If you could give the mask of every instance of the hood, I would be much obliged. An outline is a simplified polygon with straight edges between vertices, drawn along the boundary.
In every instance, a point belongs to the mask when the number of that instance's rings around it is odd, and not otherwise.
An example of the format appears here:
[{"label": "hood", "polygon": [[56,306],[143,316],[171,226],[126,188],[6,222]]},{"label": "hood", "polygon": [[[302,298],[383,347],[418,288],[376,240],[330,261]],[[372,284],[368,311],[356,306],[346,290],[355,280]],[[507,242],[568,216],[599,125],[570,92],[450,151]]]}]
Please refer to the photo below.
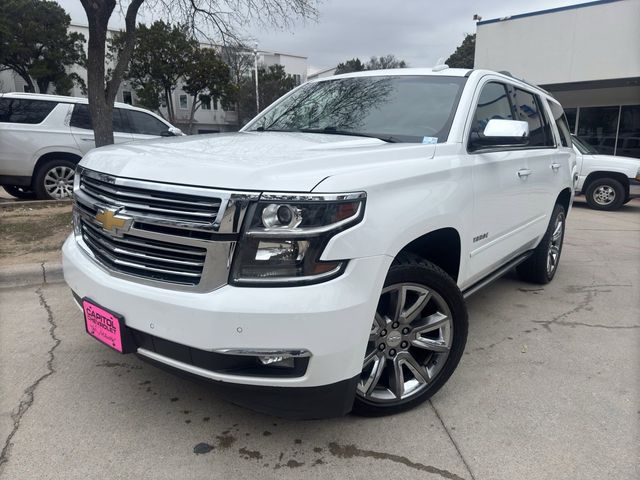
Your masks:
[{"label": "hood", "polygon": [[308,192],[324,179],[337,174],[377,166],[386,162],[391,163],[419,156],[431,159],[435,151],[435,146],[431,145],[400,143],[393,144],[374,138],[338,135],[289,132],[240,132],[232,133],[166,138],[108,146],[92,150],[81,160],[81,165],[87,168],[116,176],[170,183],[204,186],[225,189],[242,190]]},{"label": "hood", "polygon": [[640,159],[630,157],[606,155],[602,154],[582,154],[583,162],[583,169],[587,168],[591,171],[599,170],[612,171],[623,173],[630,177],[635,177],[637,174],[640,167]]}]

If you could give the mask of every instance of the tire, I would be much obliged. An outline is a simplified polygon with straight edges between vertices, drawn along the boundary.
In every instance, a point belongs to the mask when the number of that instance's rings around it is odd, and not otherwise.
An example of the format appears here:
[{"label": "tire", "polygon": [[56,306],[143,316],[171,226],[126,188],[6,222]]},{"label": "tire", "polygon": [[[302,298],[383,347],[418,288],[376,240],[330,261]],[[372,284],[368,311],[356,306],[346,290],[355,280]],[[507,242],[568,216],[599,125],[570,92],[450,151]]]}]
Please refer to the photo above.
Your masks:
[{"label": "tire", "polygon": [[[444,385],[456,368],[464,351],[468,330],[468,315],[463,296],[452,278],[439,267],[412,254],[400,254],[389,269],[380,298],[366,351],[362,374],[356,390],[353,413],[364,416],[384,416],[408,410],[426,401]],[[400,317],[396,308],[402,291],[404,302]]]},{"label": "tire", "polygon": [[588,206],[593,209],[607,211],[617,210],[625,203],[626,195],[625,189],[620,181],[610,178],[598,178],[590,183],[586,191],[585,195]]},{"label": "tire", "polygon": [[3,187],[6,192],[16,198],[21,199],[31,199],[35,198],[35,193],[28,187],[19,186],[13,185],[4,185]]},{"label": "tire", "polygon": [[566,217],[565,209],[561,204],[556,204],[553,211],[550,222],[544,236],[529,258],[515,268],[520,278],[525,281],[538,284],[546,284],[550,282],[556,274],[562,250],[564,236]]},{"label": "tire", "polygon": [[47,161],[40,166],[34,178],[33,188],[37,198],[44,200],[58,200],[71,198],[73,189],[73,181],[76,165],[74,162],[63,159],[54,159]]}]

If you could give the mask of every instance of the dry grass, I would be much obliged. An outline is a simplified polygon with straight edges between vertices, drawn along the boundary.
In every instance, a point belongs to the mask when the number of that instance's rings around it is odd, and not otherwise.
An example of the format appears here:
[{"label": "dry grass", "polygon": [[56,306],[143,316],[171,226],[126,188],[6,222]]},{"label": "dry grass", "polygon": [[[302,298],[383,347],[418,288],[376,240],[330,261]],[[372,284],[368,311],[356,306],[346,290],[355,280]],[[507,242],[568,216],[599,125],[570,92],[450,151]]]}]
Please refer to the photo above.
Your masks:
[{"label": "dry grass", "polygon": [[0,208],[0,265],[12,265],[24,263],[32,263],[60,261],[60,250],[65,238],[72,232],[71,215],[71,203],[63,205],[58,204],[48,205],[27,206],[18,208]]}]

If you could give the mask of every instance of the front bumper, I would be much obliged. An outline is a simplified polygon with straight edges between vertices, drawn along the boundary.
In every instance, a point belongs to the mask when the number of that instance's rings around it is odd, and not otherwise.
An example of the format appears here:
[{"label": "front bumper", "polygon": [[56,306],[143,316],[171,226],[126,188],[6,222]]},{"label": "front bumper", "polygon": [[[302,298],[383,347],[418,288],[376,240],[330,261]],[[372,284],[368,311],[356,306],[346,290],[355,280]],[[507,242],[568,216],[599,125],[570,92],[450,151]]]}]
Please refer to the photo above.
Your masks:
[{"label": "front bumper", "polygon": [[260,350],[269,349],[306,349],[311,354],[305,373],[295,378],[229,374],[197,368],[179,360],[145,350],[139,352],[154,361],[211,380],[237,384],[271,387],[315,387],[331,385],[347,380],[351,381],[360,372],[371,325],[384,279],[392,259],[386,255],[352,260],[343,274],[336,279],[316,285],[275,288],[257,288],[224,286],[212,292],[198,293],[170,290],[137,283],[111,276],[85,254],[70,236],[63,246],[63,263],[65,280],[76,295],[86,297],[124,316],[127,327],[191,348],[210,352],[232,349]]}]

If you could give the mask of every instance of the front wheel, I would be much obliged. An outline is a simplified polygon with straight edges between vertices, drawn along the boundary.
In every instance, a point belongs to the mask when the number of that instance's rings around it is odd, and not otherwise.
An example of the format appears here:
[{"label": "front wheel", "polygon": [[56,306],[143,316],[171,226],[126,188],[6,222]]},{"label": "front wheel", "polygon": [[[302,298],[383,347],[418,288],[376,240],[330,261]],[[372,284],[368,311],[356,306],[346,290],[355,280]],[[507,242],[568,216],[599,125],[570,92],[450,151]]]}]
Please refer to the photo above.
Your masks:
[{"label": "front wheel", "polygon": [[410,409],[427,400],[443,386],[458,365],[466,343],[468,327],[467,312],[462,294],[451,277],[437,266],[414,255],[401,254],[393,263],[388,273],[379,301],[370,334],[353,410],[356,414],[375,416],[391,414]]},{"label": "front wheel", "polygon": [[619,209],[625,202],[626,194],[623,185],[617,180],[610,178],[599,178],[590,183],[586,191],[585,195],[588,206],[593,209],[600,210],[610,211]]}]

